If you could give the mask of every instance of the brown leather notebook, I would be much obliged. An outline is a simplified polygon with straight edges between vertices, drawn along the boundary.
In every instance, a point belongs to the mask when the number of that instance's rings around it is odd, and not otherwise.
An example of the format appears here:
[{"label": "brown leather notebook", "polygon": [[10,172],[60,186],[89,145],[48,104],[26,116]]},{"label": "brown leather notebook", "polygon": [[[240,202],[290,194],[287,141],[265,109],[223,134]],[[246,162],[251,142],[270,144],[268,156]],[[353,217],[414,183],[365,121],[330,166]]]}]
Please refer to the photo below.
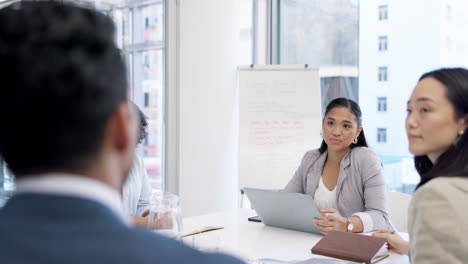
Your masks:
[{"label": "brown leather notebook", "polygon": [[389,254],[387,248],[387,239],[375,237],[365,235],[346,232],[330,231],[311,249],[311,253],[326,256],[351,261],[369,264],[374,263],[388,256]]}]

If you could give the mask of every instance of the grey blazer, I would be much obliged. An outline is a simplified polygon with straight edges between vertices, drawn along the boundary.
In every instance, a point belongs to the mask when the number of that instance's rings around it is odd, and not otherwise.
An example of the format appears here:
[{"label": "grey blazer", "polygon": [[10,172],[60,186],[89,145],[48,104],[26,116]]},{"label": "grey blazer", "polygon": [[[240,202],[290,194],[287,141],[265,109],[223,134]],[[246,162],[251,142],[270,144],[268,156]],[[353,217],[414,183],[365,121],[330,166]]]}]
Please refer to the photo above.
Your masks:
[{"label": "grey blazer", "polygon": [[468,263],[468,206],[467,202],[468,198],[468,179],[460,177],[440,177],[431,180],[417,190],[414,194],[410,205],[409,212],[410,258],[412,263],[422,263],[426,264],[445,263]]},{"label": "grey blazer", "polygon": [[[336,202],[339,213],[345,217],[356,215],[360,216],[363,221],[365,233],[371,231],[384,228],[394,229],[389,219],[388,214],[387,193],[385,187],[385,182],[382,165],[376,153],[365,147],[354,147],[341,159],[340,169],[336,189]],[[295,174],[283,191],[310,194],[313,198],[318,187],[322,172],[327,156],[327,150],[321,155],[317,149],[307,152],[304,156],[300,165]],[[364,221],[363,216],[366,220],[371,219],[371,221]]]}]

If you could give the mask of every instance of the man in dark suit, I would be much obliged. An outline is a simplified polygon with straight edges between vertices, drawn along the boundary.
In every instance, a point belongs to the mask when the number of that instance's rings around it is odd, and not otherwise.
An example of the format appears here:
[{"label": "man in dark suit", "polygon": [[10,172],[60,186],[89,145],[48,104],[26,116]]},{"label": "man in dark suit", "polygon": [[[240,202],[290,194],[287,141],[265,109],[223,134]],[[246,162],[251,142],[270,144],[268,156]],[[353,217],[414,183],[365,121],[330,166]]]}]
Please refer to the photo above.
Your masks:
[{"label": "man in dark suit", "polygon": [[136,140],[138,116],[127,100],[127,83],[124,63],[114,42],[114,30],[112,21],[98,12],[58,2],[40,1],[36,2],[23,2],[0,10],[0,152],[17,178],[17,192],[0,211],[0,263],[10,264],[23,263],[111,263],[242,263],[227,255],[202,253],[175,241],[142,229],[132,228],[122,208],[119,192],[131,165]]}]

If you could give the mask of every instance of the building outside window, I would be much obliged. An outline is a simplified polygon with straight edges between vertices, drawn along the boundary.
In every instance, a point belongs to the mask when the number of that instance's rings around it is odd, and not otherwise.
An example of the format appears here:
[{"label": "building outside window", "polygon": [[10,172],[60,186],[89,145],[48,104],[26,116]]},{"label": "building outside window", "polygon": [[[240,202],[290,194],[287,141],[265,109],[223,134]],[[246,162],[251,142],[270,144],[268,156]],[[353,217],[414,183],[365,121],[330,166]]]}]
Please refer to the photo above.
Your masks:
[{"label": "building outside window", "polygon": [[386,143],[387,141],[387,129],[385,128],[377,128],[377,142],[380,143]]},{"label": "building outside window", "polygon": [[275,21],[272,25],[277,27],[272,30],[273,34],[271,46],[272,64],[303,64],[313,65],[322,69],[321,84],[322,110],[328,102],[338,97],[346,97],[358,102],[359,98],[358,87],[358,65],[359,5],[357,1],[351,0],[325,0],[311,1],[281,0],[279,1],[271,1],[279,3],[273,5],[272,16]]},{"label": "building outside window", "polygon": [[379,21],[383,21],[388,19],[388,6],[386,5],[380,5],[378,8],[378,15]]},{"label": "building outside window", "polygon": [[386,82],[387,80],[388,68],[386,67],[378,67],[378,78],[379,82]]},{"label": "building outside window", "polygon": [[378,97],[377,100],[377,111],[380,112],[387,112],[387,97]]},{"label": "building outside window", "polygon": [[378,41],[378,50],[381,51],[387,51],[388,47],[388,37],[386,36],[379,36]]}]

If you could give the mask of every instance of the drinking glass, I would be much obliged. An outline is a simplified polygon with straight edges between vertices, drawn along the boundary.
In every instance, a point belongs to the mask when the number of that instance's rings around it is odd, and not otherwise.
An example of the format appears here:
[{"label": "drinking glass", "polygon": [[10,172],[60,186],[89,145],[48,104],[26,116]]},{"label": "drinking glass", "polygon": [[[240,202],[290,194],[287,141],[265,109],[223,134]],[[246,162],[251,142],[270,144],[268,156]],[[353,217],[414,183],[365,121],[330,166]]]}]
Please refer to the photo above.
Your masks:
[{"label": "drinking glass", "polygon": [[181,211],[178,196],[169,192],[157,191],[151,195],[150,202],[150,209],[148,223],[147,227],[149,229],[169,237],[176,239],[181,239],[182,227]]}]

